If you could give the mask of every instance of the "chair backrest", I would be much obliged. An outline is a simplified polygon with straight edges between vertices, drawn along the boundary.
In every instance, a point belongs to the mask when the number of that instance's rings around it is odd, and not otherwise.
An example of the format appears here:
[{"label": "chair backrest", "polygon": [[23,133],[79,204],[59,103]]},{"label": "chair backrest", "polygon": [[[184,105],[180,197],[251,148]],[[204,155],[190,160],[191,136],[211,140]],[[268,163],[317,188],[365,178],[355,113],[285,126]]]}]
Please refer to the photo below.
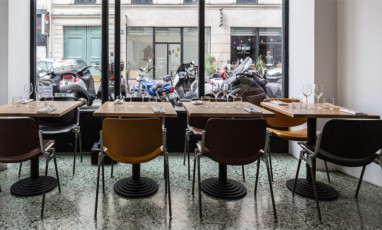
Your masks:
[{"label": "chair backrest", "polygon": [[362,166],[371,163],[375,158],[376,152],[382,148],[382,120],[349,120],[333,119],[326,123],[322,131],[320,143],[316,143],[319,145],[319,152],[323,150],[326,152],[325,156],[329,156],[334,160],[329,160],[334,163],[346,166]]},{"label": "chair backrest", "polygon": [[[34,119],[30,118],[0,118],[0,158],[8,158],[8,162],[20,162],[16,160],[22,155],[28,153],[29,157],[34,157],[38,154],[42,152],[40,151],[39,132],[39,128],[37,123]],[[27,160],[19,158],[20,161]]]},{"label": "chair backrest", "polygon": [[[277,128],[284,128],[296,126],[306,123],[307,119],[305,118],[296,118],[288,116],[273,110],[266,108],[269,110],[275,113],[276,117],[269,117],[265,118],[266,121],[269,126]],[[265,101],[263,102],[269,102],[273,100],[277,100],[282,101],[287,103],[291,103],[292,101],[296,101],[296,99],[284,98],[268,98],[263,100]]]},{"label": "chair backrest", "polygon": [[[45,125],[61,125],[76,124],[78,121],[78,108],[76,108],[67,113],[61,117],[53,118],[54,117],[49,117],[39,118],[39,123]],[[54,97],[54,101],[78,101],[78,99],[74,97]],[[41,99],[44,100],[44,98]]]},{"label": "chair backrest", "polygon": [[207,123],[205,133],[205,147],[207,150],[204,154],[215,161],[223,164],[232,165],[242,165],[251,163],[257,160],[262,155],[258,152],[264,148],[266,135],[266,122],[261,119],[232,119],[210,118]]},{"label": "chair backrest", "polygon": [[[205,129],[207,121],[211,118],[209,117],[190,117],[189,115],[188,120],[188,125],[201,129]],[[210,99],[210,106],[214,106],[214,104],[217,99],[217,102],[225,102],[228,100],[225,98],[218,98],[216,99],[212,97]],[[201,100],[201,98],[194,98],[190,100],[192,101],[197,100]]]},{"label": "chair backrest", "polygon": [[[162,121],[158,118],[131,118],[127,119],[107,118],[103,122],[103,130],[102,134],[103,146],[107,148],[106,154],[115,161],[127,163],[133,163],[128,159],[135,157],[143,157],[156,151],[159,151],[163,144],[162,129]],[[147,161],[152,159],[147,158]]]}]

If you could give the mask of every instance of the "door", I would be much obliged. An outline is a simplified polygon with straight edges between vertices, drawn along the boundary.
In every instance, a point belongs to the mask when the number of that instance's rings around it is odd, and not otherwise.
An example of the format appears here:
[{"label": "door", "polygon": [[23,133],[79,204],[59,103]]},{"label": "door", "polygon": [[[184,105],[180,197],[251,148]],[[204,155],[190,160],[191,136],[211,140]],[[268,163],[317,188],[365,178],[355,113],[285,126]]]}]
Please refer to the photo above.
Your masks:
[{"label": "door", "polygon": [[101,59],[101,28],[93,26],[92,27],[82,26],[68,26],[64,28],[64,58],[82,59],[89,65],[100,65]]},{"label": "door", "polygon": [[157,79],[161,79],[164,77],[163,76],[172,74],[175,75],[177,69],[180,65],[181,59],[181,45],[177,43],[161,43],[155,45],[155,78]]}]

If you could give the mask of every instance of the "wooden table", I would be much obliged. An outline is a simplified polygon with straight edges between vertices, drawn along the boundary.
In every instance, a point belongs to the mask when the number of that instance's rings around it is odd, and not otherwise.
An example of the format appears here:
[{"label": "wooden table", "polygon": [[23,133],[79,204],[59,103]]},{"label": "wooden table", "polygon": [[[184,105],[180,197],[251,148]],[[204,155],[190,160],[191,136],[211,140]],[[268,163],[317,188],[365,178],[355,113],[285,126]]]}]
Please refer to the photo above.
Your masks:
[{"label": "wooden table", "polygon": [[[44,107],[44,103],[42,102],[33,101],[27,104],[21,104],[20,107],[15,107],[11,104],[7,104],[0,106],[0,116],[7,117],[31,117],[35,118],[44,117],[60,117],[64,115],[82,104],[80,101],[55,101],[54,104],[56,110],[52,112],[48,113],[37,113],[38,110]],[[17,196],[32,196],[41,195],[43,192],[43,183],[45,176],[39,176],[39,158],[31,159],[30,173],[30,177],[18,181],[11,186],[11,193]],[[46,178],[46,192],[53,190],[57,186],[57,182],[55,178],[48,176]]]},{"label": "wooden table", "polygon": [[[286,106],[282,106],[275,104],[271,102],[262,102],[261,105],[268,110],[284,114],[291,117],[302,118],[307,118],[307,144],[312,147],[316,146],[315,145],[316,139],[316,130],[317,118],[341,118],[364,119],[378,119],[381,117],[379,115],[367,114],[358,115],[346,113],[339,110],[344,107],[335,106],[331,109],[317,109],[317,107],[323,107],[323,104],[308,104],[309,109],[303,108],[299,109],[293,108],[291,104],[289,104]],[[298,179],[295,193],[308,198],[315,199],[311,176],[310,169],[308,164],[306,164],[306,179]],[[338,196],[338,192],[332,187],[328,185],[321,182],[316,182],[317,191],[319,200],[335,200]],[[287,185],[288,189],[293,190],[294,183],[295,179],[287,180]]]},{"label": "wooden table", "polygon": [[[93,116],[110,117],[128,117],[132,118],[141,117],[145,118],[150,117],[157,117],[162,118],[163,125],[165,124],[163,120],[167,117],[177,117],[177,113],[170,102],[156,102],[152,103],[146,102],[132,102],[132,107],[129,108],[130,102],[126,102],[122,104],[114,104],[114,102],[104,102],[93,114]],[[116,193],[122,196],[127,197],[135,198],[140,197],[146,197],[152,195],[157,192],[158,188],[158,184],[154,181],[148,178],[142,177],[140,175],[140,164],[132,164],[132,177],[119,180],[115,184],[114,189]],[[162,107],[166,113],[154,113],[153,108],[149,106]]]},{"label": "wooden table", "polygon": [[[274,113],[262,108],[247,102],[242,102],[239,108],[230,107],[226,108],[227,102],[218,102],[218,108],[212,107],[209,108],[202,105],[196,105],[191,102],[184,102],[183,105],[187,112],[188,116],[193,117],[227,118],[257,118],[275,116]],[[247,191],[245,186],[241,183],[237,181],[231,179],[227,179],[227,165],[219,163],[219,171],[218,178],[210,178],[206,179],[201,182],[201,189],[207,194],[214,197],[225,199],[236,199],[245,196]],[[249,107],[254,108],[258,111],[261,113],[251,113],[244,110],[245,107]]]}]

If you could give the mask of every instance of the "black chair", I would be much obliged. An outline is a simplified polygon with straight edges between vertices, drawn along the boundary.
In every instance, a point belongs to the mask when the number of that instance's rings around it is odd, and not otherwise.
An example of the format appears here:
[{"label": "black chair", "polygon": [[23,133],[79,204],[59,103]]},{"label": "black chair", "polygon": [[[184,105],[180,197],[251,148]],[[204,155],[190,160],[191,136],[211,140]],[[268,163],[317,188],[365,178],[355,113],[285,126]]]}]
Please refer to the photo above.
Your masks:
[{"label": "black chair", "polygon": [[[43,155],[46,159],[45,176],[47,178],[48,170],[48,164],[51,159],[54,159],[54,162],[59,192],[61,192],[59,179],[55,154],[55,149],[53,148],[54,142],[53,140],[42,140],[41,134],[37,122],[31,118],[2,118],[0,121],[0,163],[15,163],[27,161]],[[46,186],[46,180],[43,180],[43,186],[41,214],[43,218],[45,200]]]},{"label": "black chair", "polygon": [[[73,175],[75,174],[75,170],[77,150],[79,146],[81,161],[82,163],[82,145],[80,128],[79,124],[80,114],[80,109],[81,108],[77,107],[63,116],[57,118],[49,117],[39,118],[38,123],[39,121],[39,126],[44,139],[46,138],[53,139],[58,136],[72,132],[74,133],[74,148],[73,157],[74,155],[73,162]],[[54,101],[77,101],[78,99],[74,97],[54,97]],[[20,164],[19,172],[19,176],[20,176],[22,164]]]},{"label": "black chair", "polygon": [[380,157],[377,153],[378,150],[382,149],[382,120],[348,120],[334,119],[327,122],[324,127],[317,140],[317,142],[314,148],[307,145],[306,142],[299,142],[299,144],[302,148],[298,165],[293,192],[293,196],[295,191],[297,179],[301,163],[302,160],[307,163],[310,167],[316,204],[319,220],[322,221],[318,200],[315,175],[316,161],[315,159],[318,158],[338,165],[350,167],[362,167],[362,171],[359,180],[356,191],[355,196],[357,198],[366,166]]},{"label": "black chair", "polygon": [[[202,219],[201,181],[200,172],[200,157],[205,156],[218,163],[223,166],[230,165],[245,165],[257,161],[257,173],[255,185],[255,197],[257,193],[257,185],[260,163],[259,159],[264,159],[266,166],[275,221],[277,217],[272,185],[269,168],[268,159],[265,155],[264,149],[266,140],[266,122],[261,119],[226,119],[210,118],[207,123],[205,130],[202,134],[202,141],[198,143],[195,153],[197,162],[198,172],[199,202],[199,214]],[[239,182],[227,179],[226,175],[220,175],[220,171],[219,173],[219,179],[216,180],[215,178],[206,180],[214,181],[209,185],[216,184],[220,184],[224,186],[216,186],[216,188],[228,189],[225,191],[220,191],[219,197],[224,198],[223,193],[228,195],[231,193],[230,189],[223,184],[229,184],[233,185]],[[234,135],[227,135],[227,133],[234,133]],[[219,170],[221,170],[219,165]]]}]

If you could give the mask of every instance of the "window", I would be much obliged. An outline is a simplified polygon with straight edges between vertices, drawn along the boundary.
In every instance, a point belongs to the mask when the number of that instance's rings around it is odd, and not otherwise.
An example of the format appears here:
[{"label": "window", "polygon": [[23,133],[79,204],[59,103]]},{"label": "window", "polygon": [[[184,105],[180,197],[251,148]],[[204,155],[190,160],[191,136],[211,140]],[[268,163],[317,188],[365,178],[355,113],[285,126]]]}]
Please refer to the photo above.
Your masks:
[{"label": "window", "polygon": [[74,3],[77,4],[95,4],[96,2],[96,0],[75,0]]},{"label": "window", "polygon": [[153,4],[153,1],[151,0],[132,0],[131,3],[132,4]]},{"label": "window", "polygon": [[237,0],[236,3],[239,4],[257,4],[257,1],[259,0]]}]

